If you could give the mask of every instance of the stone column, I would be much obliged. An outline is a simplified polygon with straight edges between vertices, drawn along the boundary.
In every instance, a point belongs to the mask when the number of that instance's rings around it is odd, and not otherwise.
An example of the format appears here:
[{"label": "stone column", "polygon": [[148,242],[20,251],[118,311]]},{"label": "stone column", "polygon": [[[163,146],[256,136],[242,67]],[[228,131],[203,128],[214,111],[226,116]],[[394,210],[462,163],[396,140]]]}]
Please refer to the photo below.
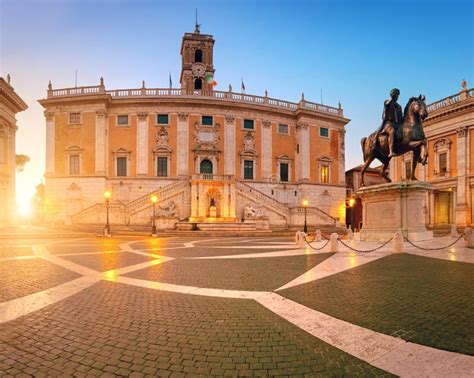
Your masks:
[{"label": "stone column", "polygon": [[296,140],[299,145],[299,154],[297,154],[296,171],[296,180],[300,182],[305,182],[309,181],[310,175],[310,155],[309,132],[309,128],[308,124],[304,122],[297,123],[296,130],[297,136]]},{"label": "stone column", "polygon": [[457,226],[464,227],[467,225],[468,214],[467,197],[468,190],[467,189],[467,162],[469,158],[467,154],[468,148],[468,133],[469,131],[467,126],[462,126],[457,129],[457,190],[456,205],[454,214],[455,218],[455,223]]},{"label": "stone column", "polygon": [[262,180],[269,180],[272,173],[272,125],[270,121],[264,120],[262,123],[261,152],[262,150]]},{"label": "stone column", "polygon": [[148,113],[138,113],[137,136],[137,149],[136,153],[137,165],[137,176],[148,176],[148,153],[149,155],[148,146]]},{"label": "stone column", "polygon": [[189,134],[188,113],[178,113],[177,136],[177,176],[189,176],[188,160],[189,160],[188,154],[189,148]]},{"label": "stone column", "polygon": [[5,152],[5,161],[7,162],[8,176],[8,180],[7,209],[7,221],[12,224],[16,218],[16,195],[15,191],[16,173],[16,133],[17,127],[15,123],[12,123],[8,129],[7,138],[5,141],[6,145]]},{"label": "stone column", "polygon": [[95,143],[95,175],[106,175],[106,158],[107,152],[106,143],[107,137],[106,133],[107,127],[107,113],[103,110],[97,110],[96,113]]},{"label": "stone column", "polygon": [[235,120],[234,116],[228,115],[225,116],[224,139],[224,174],[229,175],[235,175],[235,168],[236,164],[235,160],[236,156],[236,139]]},{"label": "stone column", "polygon": [[55,172],[55,117],[53,112],[49,112],[45,111],[46,125],[46,175],[53,175]]},{"label": "stone column", "polygon": [[345,135],[346,131],[345,129],[341,129],[338,134],[339,138],[339,184],[344,186],[345,182]]}]

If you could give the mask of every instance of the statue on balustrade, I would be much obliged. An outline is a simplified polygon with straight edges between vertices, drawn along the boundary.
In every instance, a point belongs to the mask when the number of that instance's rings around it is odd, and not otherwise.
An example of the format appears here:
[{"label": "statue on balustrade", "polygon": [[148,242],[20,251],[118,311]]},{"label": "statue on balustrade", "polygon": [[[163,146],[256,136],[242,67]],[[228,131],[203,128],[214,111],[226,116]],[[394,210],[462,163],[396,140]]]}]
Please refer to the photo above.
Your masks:
[{"label": "statue on balustrade", "polygon": [[374,160],[377,159],[382,163],[380,174],[384,177],[387,182],[392,182],[387,173],[387,169],[392,158],[396,156],[402,155],[410,151],[413,152],[411,175],[409,179],[416,180],[415,174],[415,170],[418,163],[425,165],[428,159],[427,142],[422,123],[428,115],[427,108],[425,102],[425,96],[411,97],[408,101],[402,114],[402,107],[397,103],[400,92],[396,87],[390,91],[390,98],[384,102],[383,118],[381,126],[377,130],[367,137],[362,138],[361,143],[363,153],[364,163],[361,172],[361,185],[364,186],[364,174]]}]

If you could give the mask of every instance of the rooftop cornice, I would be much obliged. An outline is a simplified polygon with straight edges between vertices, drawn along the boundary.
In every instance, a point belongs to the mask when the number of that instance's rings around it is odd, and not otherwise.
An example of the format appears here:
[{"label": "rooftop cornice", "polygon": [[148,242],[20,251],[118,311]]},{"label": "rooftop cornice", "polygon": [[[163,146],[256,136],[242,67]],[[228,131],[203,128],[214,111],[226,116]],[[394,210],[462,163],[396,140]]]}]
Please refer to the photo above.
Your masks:
[{"label": "rooftop cornice", "polygon": [[153,103],[157,101],[186,103],[187,102],[202,103],[211,102],[218,105],[234,107],[239,106],[249,106],[268,111],[280,111],[292,115],[307,114],[311,116],[322,116],[331,118],[344,123],[348,123],[350,119],[344,118],[343,109],[311,102],[303,99],[297,103],[271,98],[267,96],[260,96],[231,92],[215,91],[204,93],[200,91],[189,93],[184,89],[162,88],[147,88],[107,90],[101,85],[97,86],[81,87],[48,90],[47,98],[38,101],[45,107],[52,104],[80,101],[105,100],[111,105],[115,103]]},{"label": "rooftop cornice", "polygon": [[28,107],[26,103],[22,99],[14,90],[14,88],[9,84],[0,76],[0,95],[6,99],[10,108],[12,108],[15,113],[26,110]]}]

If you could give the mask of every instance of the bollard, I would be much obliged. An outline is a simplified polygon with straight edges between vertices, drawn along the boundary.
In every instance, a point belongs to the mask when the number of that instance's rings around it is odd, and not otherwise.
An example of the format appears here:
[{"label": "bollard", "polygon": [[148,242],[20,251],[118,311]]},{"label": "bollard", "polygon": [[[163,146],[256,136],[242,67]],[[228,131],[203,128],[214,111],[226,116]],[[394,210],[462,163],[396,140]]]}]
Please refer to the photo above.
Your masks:
[{"label": "bollard", "polygon": [[401,231],[396,231],[393,237],[393,252],[395,253],[399,253],[403,252],[403,236]]},{"label": "bollard", "polygon": [[300,248],[304,248],[306,247],[306,243],[304,237],[305,239],[306,235],[304,232],[298,231],[297,230],[295,237],[295,244]]},{"label": "bollard", "polygon": [[466,227],[465,231],[465,235],[466,245],[468,248],[474,248],[474,234],[473,230],[469,227]]},{"label": "bollard", "polygon": [[317,231],[316,229],[315,237],[315,241],[317,242],[321,242],[322,237],[321,232],[322,231],[318,229]]},{"label": "bollard", "polygon": [[451,237],[456,238],[459,236],[457,230],[457,228],[455,224],[454,223],[451,227]]},{"label": "bollard", "polygon": [[330,235],[329,250],[331,252],[338,252],[338,235],[337,233],[333,233]]},{"label": "bollard", "polygon": [[348,240],[353,240],[354,238],[354,234],[351,228],[348,228],[347,233]]}]

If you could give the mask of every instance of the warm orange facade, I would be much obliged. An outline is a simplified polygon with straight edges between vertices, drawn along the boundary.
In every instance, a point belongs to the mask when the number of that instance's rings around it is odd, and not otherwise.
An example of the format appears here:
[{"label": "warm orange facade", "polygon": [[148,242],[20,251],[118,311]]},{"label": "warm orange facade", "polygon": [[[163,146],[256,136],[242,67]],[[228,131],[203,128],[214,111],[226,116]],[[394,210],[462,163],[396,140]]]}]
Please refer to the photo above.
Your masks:
[{"label": "warm orange facade", "polygon": [[[217,214],[220,218],[238,219],[246,204],[238,201],[238,192],[257,193],[269,198],[265,206],[268,212],[276,211],[277,224],[284,217],[287,225],[291,225],[291,208],[300,208],[302,197],[309,198],[313,208],[335,221],[343,221],[345,190],[344,163],[344,144],[345,126],[349,120],[343,117],[342,109],[308,102],[303,98],[297,103],[229,91],[218,92],[198,81],[213,73],[211,36],[187,33],[183,39],[183,69],[180,89],[148,89],[143,82],[142,88],[127,90],[107,90],[102,79],[99,86],[53,90],[50,85],[47,99],[39,101],[45,108],[47,134],[46,197],[49,191],[50,215],[63,220],[76,219],[90,207],[102,201],[102,192],[107,188],[112,189],[115,199],[123,206],[151,193],[184,180],[198,186],[203,174],[219,177],[219,194],[215,198],[207,193],[190,193],[191,199],[180,211],[184,218],[202,219],[209,216],[207,208],[218,201]],[[236,181],[246,186],[239,191],[234,187]],[[195,49],[204,49],[200,56]],[[193,56],[201,61],[192,63]],[[258,201],[247,197],[244,201]],[[203,195],[209,203],[203,203]]]}]

